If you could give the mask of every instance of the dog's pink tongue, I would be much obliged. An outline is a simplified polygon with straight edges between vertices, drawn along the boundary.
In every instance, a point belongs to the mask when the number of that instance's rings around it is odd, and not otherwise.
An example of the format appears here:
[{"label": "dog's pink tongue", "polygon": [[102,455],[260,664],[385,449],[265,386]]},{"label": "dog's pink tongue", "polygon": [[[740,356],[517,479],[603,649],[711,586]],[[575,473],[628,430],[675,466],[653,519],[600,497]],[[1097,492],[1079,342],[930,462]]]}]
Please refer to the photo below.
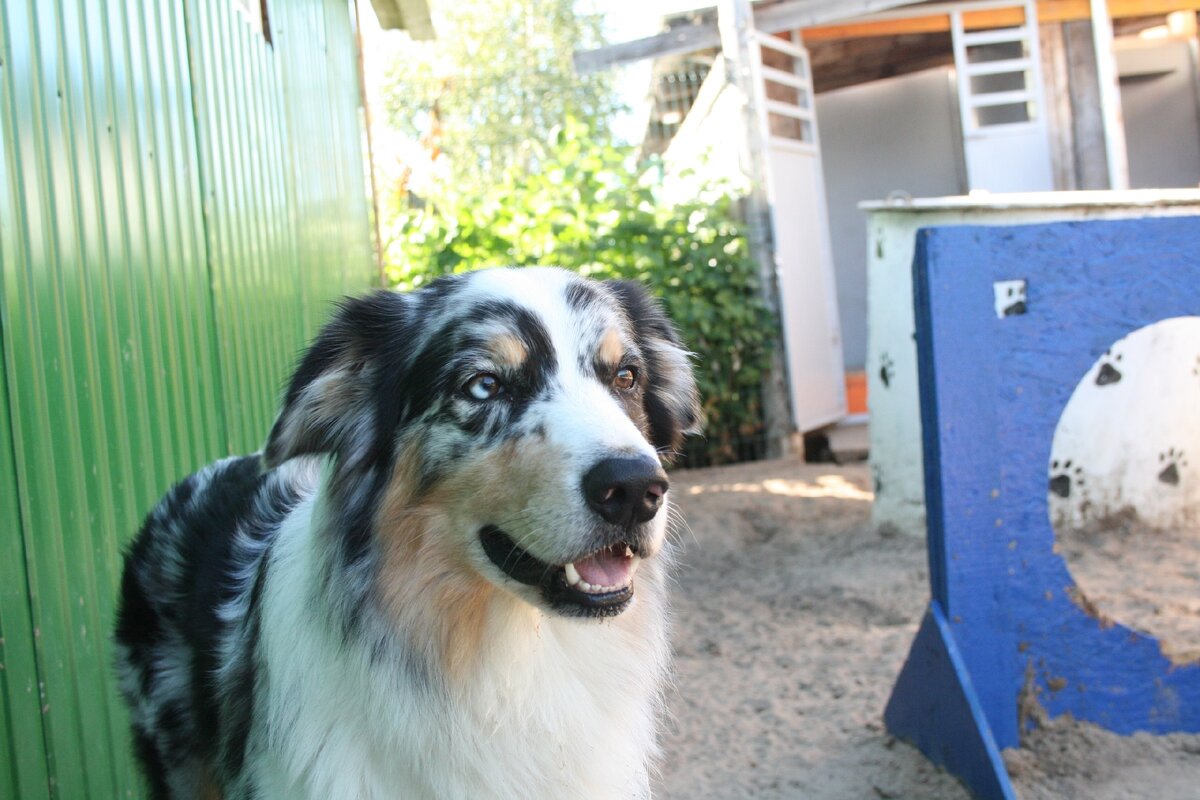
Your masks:
[{"label": "dog's pink tongue", "polygon": [[623,586],[629,582],[633,560],[632,555],[626,555],[627,549],[625,545],[618,545],[598,552],[579,561],[575,562],[574,566],[582,579],[593,586]]}]

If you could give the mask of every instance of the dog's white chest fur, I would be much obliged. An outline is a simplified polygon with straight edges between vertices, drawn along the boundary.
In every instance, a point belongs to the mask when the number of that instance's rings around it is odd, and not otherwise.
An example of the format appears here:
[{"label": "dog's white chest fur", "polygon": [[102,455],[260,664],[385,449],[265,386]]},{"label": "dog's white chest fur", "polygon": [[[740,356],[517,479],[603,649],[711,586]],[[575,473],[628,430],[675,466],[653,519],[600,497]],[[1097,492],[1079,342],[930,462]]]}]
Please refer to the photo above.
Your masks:
[{"label": "dog's white chest fur", "polygon": [[274,589],[264,599],[264,659],[275,671],[262,678],[265,708],[255,715],[268,723],[271,740],[262,739],[256,778],[262,800],[348,800],[489,798],[552,799],[649,798],[648,764],[657,747],[655,725],[669,658],[662,578],[657,565],[639,575],[638,601],[622,616],[603,622],[552,617],[514,598],[503,598],[489,611],[477,664],[453,682],[390,658],[339,645],[337,632],[312,623],[321,616],[318,597],[297,603],[296,586],[314,586],[319,566],[313,559],[311,503],[305,503],[285,525],[271,562]]}]

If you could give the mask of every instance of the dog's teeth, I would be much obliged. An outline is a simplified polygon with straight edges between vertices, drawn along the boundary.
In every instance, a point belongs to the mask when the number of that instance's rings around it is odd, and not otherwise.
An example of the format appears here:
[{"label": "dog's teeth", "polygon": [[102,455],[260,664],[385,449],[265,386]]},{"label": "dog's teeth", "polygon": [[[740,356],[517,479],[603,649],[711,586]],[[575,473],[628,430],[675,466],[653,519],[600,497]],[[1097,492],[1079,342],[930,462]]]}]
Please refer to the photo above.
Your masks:
[{"label": "dog's teeth", "polygon": [[573,563],[566,563],[563,568],[566,581],[569,586],[584,593],[599,594],[612,592],[625,588],[629,585],[641,559],[630,553],[631,563],[629,576],[630,580],[622,584],[608,585],[595,585],[583,580]]},{"label": "dog's teeth", "polygon": [[632,558],[633,552],[630,546],[626,544],[625,549],[625,554],[624,554],[626,558]]}]

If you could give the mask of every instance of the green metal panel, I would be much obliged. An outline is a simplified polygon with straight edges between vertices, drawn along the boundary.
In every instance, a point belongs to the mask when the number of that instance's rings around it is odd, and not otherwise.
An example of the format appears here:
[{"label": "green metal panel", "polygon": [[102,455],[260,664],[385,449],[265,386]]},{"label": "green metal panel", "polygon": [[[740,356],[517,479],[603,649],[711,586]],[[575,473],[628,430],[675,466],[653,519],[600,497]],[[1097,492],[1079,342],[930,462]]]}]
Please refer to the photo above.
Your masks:
[{"label": "green metal panel", "polygon": [[[298,250],[301,265],[304,326],[311,331],[327,317],[331,298],[356,291],[376,279],[368,222],[368,200],[361,144],[363,134],[353,17],[346,2],[333,2],[294,4],[278,9],[280,35],[288,38],[289,46],[280,51],[288,129],[293,132],[292,144],[293,181],[290,189],[301,224],[296,227]],[[322,154],[318,162],[304,156],[315,153]]]},{"label": "green metal panel", "polygon": [[308,0],[270,5],[273,43],[268,43],[230,3],[189,0],[187,7],[214,299],[221,352],[236,354],[224,362],[223,377],[230,399],[229,446],[234,452],[258,449],[274,417],[279,394],[299,347],[325,315],[332,297],[365,288],[373,281],[360,137],[355,45],[349,6],[344,0]]},{"label": "green metal panel", "polygon": [[48,782],[41,715],[41,702],[33,650],[34,633],[28,605],[28,581],[18,508],[16,476],[12,452],[11,427],[2,347],[0,347],[0,797],[30,799],[48,797]]},{"label": "green metal panel", "polygon": [[33,652],[42,693],[48,788],[55,797],[114,797],[135,783],[128,754],[125,717],[110,677],[110,639],[121,546],[149,505],[174,478],[220,453],[220,406],[208,375],[216,372],[211,346],[203,333],[211,327],[201,221],[190,134],[186,58],[180,22],[170,3],[30,2],[5,3],[3,87],[5,166],[2,201],[4,341],[19,513],[21,532],[34,633]]},{"label": "green metal panel", "polygon": [[228,448],[233,452],[257,449],[274,414],[276,388],[280,386],[302,333],[293,297],[299,274],[286,195],[286,132],[282,129],[281,94],[271,46],[248,23],[232,3],[189,0],[187,6],[201,169],[219,347],[227,354],[222,371],[229,415]]},{"label": "green metal panel", "polygon": [[116,798],[141,793],[129,755],[126,717],[111,678],[110,639],[121,550],[150,506],[173,481],[217,456],[257,449],[269,428],[284,376],[332,296],[366,287],[373,279],[359,143],[354,47],[348,6],[340,0],[292,0],[270,6],[277,26],[270,46],[226,0],[3,0],[0,16],[0,496],[0,797]]}]

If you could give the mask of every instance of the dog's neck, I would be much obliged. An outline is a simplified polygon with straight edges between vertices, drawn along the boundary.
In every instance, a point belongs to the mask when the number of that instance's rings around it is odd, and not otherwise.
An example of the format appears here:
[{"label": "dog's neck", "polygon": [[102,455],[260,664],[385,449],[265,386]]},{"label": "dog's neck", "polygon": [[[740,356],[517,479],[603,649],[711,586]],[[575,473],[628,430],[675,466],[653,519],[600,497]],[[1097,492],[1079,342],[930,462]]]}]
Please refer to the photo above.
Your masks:
[{"label": "dog's neck", "polygon": [[[332,599],[350,594],[327,581],[372,579],[340,565],[321,523],[327,512],[319,490],[285,524],[272,556],[273,578],[266,602],[262,644],[274,652],[266,661],[278,668],[264,683],[279,736],[279,753],[290,765],[319,764],[285,780],[302,781],[309,798],[340,796],[337,781],[346,774],[374,775],[381,785],[423,786],[434,774],[442,784],[429,786],[429,796],[602,797],[616,775],[630,789],[622,796],[647,797],[649,759],[657,753],[656,730],[668,668],[664,564],[656,559],[640,568],[634,602],[621,616],[605,620],[568,618],[546,612],[489,583],[486,590],[416,565],[417,591],[404,592],[403,620],[383,594],[360,593],[374,602],[353,629],[343,626],[344,612]],[[560,786],[495,785],[497,780],[521,780],[528,775],[555,776]],[[396,758],[398,752],[462,768],[429,771]],[[349,733],[329,721],[354,718],[359,729]],[[307,585],[306,602],[280,587]],[[530,770],[514,770],[501,765],[526,762]],[[311,640],[314,620],[325,640]],[[355,762],[348,766],[330,767],[333,758]],[[302,708],[294,698],[310,698]],[[451,622],[439,621],[449,611]]]}]

